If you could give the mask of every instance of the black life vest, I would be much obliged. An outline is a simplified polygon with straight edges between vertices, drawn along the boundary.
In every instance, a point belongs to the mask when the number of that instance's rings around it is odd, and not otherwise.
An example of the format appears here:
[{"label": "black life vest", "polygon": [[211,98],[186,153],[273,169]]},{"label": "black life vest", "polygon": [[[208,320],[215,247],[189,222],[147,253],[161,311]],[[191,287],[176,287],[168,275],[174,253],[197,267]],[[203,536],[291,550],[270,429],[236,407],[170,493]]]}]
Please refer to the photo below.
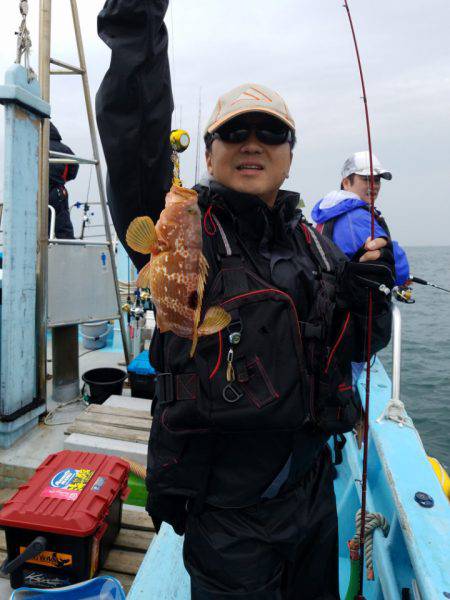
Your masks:
[{"label": "black life vest", "polygon": [[[257,273],[235,232],[214,216],[219,234],[214,237],[219,266],[203,304],[203,310],[219,304],[232,315],[229,327],[215,335],[200,337],[194,357],[189,356],[191,341],[168,333],[156,335],[152,341],[151,362],[158,372],[148,459],[147,486],[151,493],[196,497],[204,493],[218,435],[230,437],[240,468],[247,460],[248,468],[242,485],[248,491],[245,500],[248,504],[257,502],[263,486],[268,484],[252,465],[252,457],[239,452],[239,444],[254,435],[264,434],[264,443],[270,447],[271,435],[284,435],[288,439],[303,429],[320,432],[326,440],[329,435],[350,431],[360,416],[361,407],[353,392],[350,360],[351,356],[352,322],[350,313],[344,313],[338,329],[331,322],[336,302],[336,276],[317,233],[304,220],[299,225],[304,246],[315,264],[319,285],[308,321],[300,324],[294,303],[288,294],[268,283]],[[234,381],[230,381],[230,361],[234,371]]]}]

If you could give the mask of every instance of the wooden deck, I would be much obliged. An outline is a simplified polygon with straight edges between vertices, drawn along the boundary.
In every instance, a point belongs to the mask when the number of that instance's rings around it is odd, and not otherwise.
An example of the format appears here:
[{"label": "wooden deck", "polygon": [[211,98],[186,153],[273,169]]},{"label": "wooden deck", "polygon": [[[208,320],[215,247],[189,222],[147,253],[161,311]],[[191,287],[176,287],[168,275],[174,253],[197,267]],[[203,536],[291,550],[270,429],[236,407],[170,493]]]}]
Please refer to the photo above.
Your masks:
[{"label": "wooden deck", "polygon": [[89,405],[75,420],[66,430],[66,434],[76,433],[117,440],[127,441],[135,443],[139,443],[147,445],[149,438],[149,434],[151,423],[151,419],[148,411],[140,410],[117,406],[104,405]]},{"label": "wooden deck", "polygon": [[66,428],[65,433],[64,448],[68,449],[113,454],[146,465],[148,443],[151,423],[150,408],[152,401],[128,396],[111,396],[103,405],[90,405]]}]

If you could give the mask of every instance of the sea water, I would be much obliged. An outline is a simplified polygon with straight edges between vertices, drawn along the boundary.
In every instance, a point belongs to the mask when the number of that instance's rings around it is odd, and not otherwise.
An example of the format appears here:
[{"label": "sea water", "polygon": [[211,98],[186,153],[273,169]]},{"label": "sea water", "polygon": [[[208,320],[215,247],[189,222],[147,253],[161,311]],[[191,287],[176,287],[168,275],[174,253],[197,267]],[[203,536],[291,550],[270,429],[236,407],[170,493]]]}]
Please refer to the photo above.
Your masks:
[{"label": "sea water", "polygon": [[[436,457],[450,472],[450,294],[430,287],[414,284],[413,289],[414,304],[394,303],[400,308],[402,317],[402,363],[400,397],[420,434],[428,455]],[[450,247],[412,247],[406,249],[412,274],[450,290]],[[391,345],[378,354],[386,369],[391,375]]]}]

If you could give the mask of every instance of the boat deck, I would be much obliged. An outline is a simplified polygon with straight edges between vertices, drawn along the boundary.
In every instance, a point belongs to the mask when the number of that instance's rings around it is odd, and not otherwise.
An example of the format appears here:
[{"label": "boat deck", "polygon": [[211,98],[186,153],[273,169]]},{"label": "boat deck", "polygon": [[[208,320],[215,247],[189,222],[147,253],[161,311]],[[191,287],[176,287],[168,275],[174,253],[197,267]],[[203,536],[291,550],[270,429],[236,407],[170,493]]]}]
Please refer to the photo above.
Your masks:
[{"label": "boat deck", "polygon": [[[84,401],[60,406],[52,400],[52,382],[49,378],[47,410],[55,411],[47,422],[41,421],[38,426],[26,434],[9,449],[0,449],[0,505],[10,498],[20,484],[24,483],[49,454],[66,448],[100,452],[124,456],[145,464],[150,423],[149,412],[149,401],[131,397],[131,391],[125,387],[122,396],[114,396],[107,401],[109,405],[92,405],[87,408]],[[119,579],[127,593],[130,588],[147,550],[155,534],[153,524],[143,508],[124,504],[121,530],[100,574],[110,574]],[[119,349],[118,335],[108,340],[107,346],[103,349],[88,352],[80,346],[80,375],[91,369],[103,367],[116,367],[125,369],[123,353]],[[0,598],[6,600],[11,592],[8,578],[0,578]],[[6,545],[4,533],[0,530],[0,564],[6,557]],[[139,439],[139,452],[131,452],[137,442],[130,441],[137,430]],[[133,417],[123,417],[126,411],[133,413]],[[124,431],[128,431],[128,440],[123,439]],[[49,362],[49,373],[51,374],[51,362]],[[51,346],[47,355],[51,356]],[[139,412],[140,421],[136,418]],[[96,424],[92,427],[94,419]]]}]

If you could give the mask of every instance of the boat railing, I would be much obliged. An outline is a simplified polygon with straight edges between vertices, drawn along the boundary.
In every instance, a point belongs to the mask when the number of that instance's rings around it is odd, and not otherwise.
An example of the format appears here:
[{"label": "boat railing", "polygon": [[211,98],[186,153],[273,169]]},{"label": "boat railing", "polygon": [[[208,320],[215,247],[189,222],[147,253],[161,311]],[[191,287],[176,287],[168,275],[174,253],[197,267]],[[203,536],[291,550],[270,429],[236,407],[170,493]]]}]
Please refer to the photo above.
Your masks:
[{"label": "boat railing", "polygon": [[397,306],[393,305],[392,310],[392,400],[400,400],[401,361],[401,332],[402,328],[401,319],[401,311]]},{"label": "boat railing", "polygon": [[55,233],[56,213],[55,208],[51,205],[49,203],[48,209],[49,207],[50,215],[50,225],[49,242],[52,242],[55,238]]},{"label": "boat railing", "polygon": [[98,160],[76,156],[76,155],[64,153],[53,151],[49,151],[49,160],[50,164],[87,164],[96,165],[98,164]]}]

